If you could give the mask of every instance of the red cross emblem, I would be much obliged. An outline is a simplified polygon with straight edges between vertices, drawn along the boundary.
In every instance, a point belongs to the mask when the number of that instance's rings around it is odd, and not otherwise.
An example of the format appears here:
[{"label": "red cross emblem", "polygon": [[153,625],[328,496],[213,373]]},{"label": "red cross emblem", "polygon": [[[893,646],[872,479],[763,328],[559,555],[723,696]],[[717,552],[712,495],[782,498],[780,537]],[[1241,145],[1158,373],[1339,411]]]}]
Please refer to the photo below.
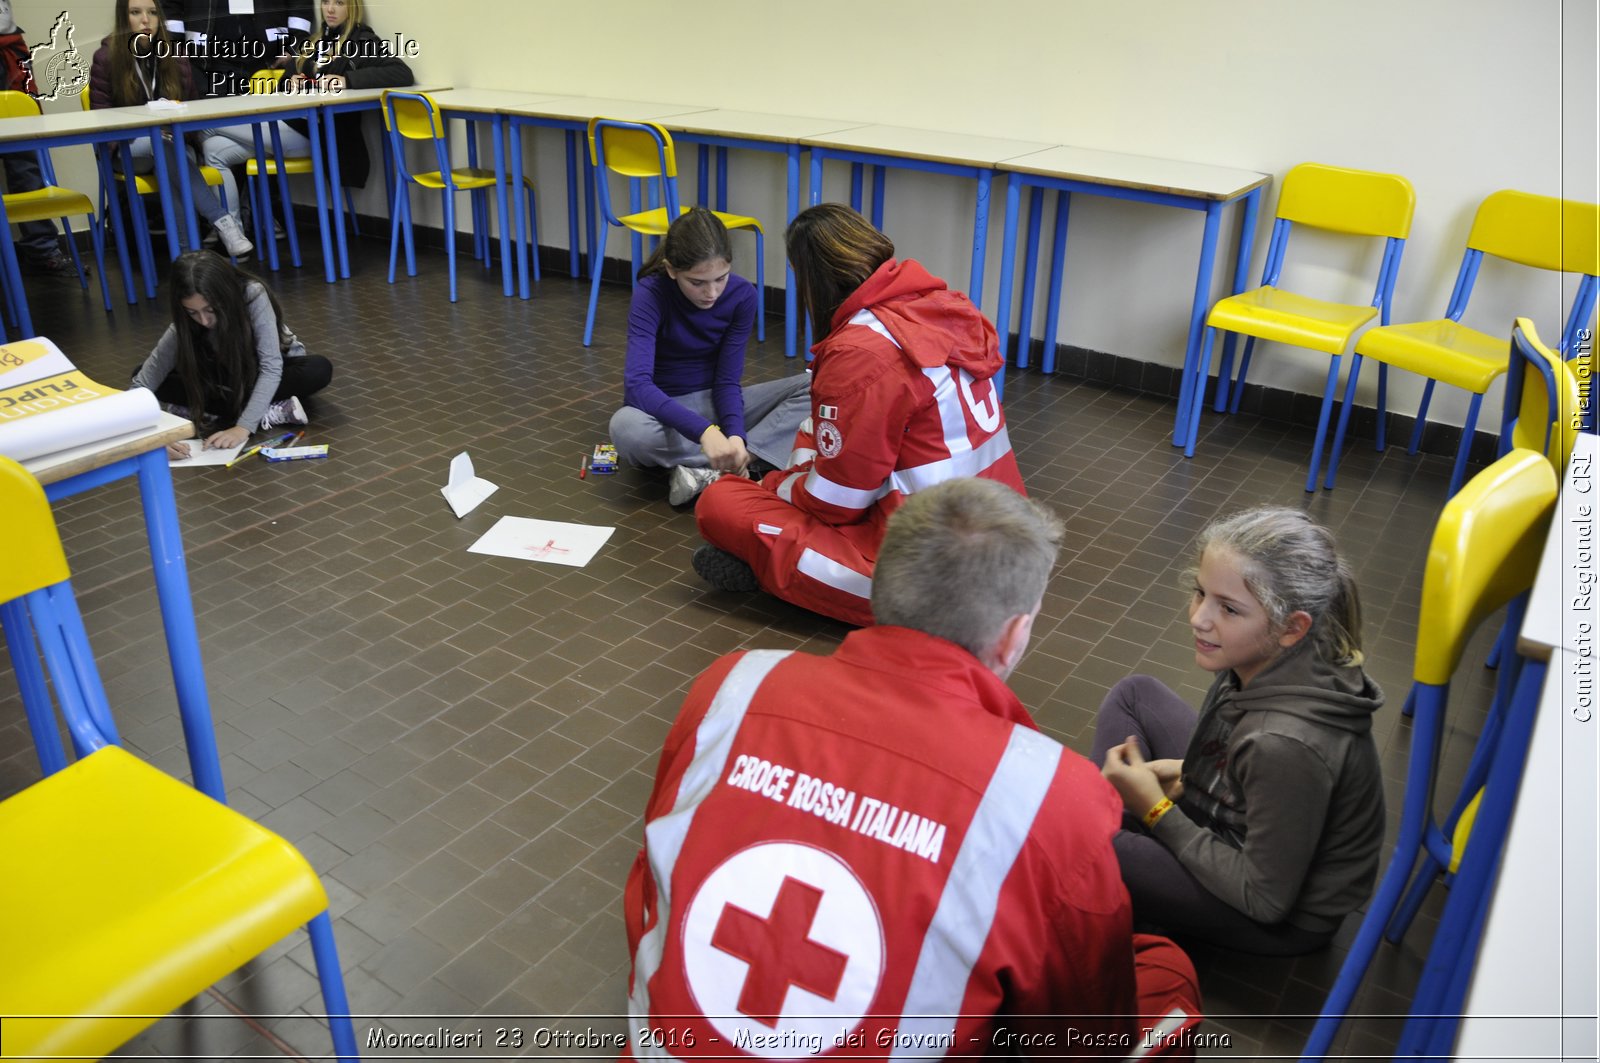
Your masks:
[{"label": "red cross emblem", "polygon": [[832,1002],[836,995],[849,957],[845,954],[808,937],[823,895],[820,890],[785,876],[770,916],[764,919],[732,904],[725,908],[712,939],[712,946],[744,961],[750,966],[738,1002],[739,1011],[769,1027],[776,1027],[788,986],[795,985]]},{"label": "red cross emblem", "polygon": [[[723,1036],[733,1041],[742,1031],[832,1039],[843,1030],[853,1029],[872,1008],[885,963],[882,923],[874,900],[857,874],[839,856],[815,846],[788,841],[759,843],[737,852],[714,869],[692,894],[681,928],[684,975],[698,1011]],[[779,1045],[756,1042],[748,1051],[755,1055],[789,1059],[793,1053]]]}]

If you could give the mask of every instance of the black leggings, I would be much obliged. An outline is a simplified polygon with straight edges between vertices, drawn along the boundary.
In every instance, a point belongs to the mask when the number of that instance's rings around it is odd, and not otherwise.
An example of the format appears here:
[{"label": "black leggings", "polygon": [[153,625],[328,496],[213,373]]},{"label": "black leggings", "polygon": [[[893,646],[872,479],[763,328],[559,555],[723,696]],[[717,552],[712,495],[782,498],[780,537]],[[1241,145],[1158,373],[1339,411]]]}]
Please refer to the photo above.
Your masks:
[{"label": "black leggings", "polygon": [[[1136,929],[1155,928],[1180,939],[1199,940],[1244,952],[1266,955],[1297,955],[1325,946],[1334,933],[1305,930],[1287,923],[1265,924],[1252,919],[1207,890],[1164,844],[1146,831],[1137,819],[1125,812],[1122,829],[1112,838],[1122,875],[1132,900]],[[1158,680],[1147,676],[1131,676],[1114,685],[1099,710],[1091,756],[1097,765],[1103,765],[1108,749],[1136,735],[1147,759],[1182,759],[1198,719],[1196,711]],[[1181,805],[1167,815],[1184,815]]]},{"label": "black leggings", "polygon": [[[273,396],[274,402],[291,397],[303,398],[322,390],[331,381],[332,367],[328,359],[318,354],[285,358],[280,382]],[[188,406],[189,398],[184,382],[174,371],[153,392],[159,401],[173,405]],[[205,395],[205,414],[223,419],[233,412],[222,403],[222,396],[208,390]]]}]

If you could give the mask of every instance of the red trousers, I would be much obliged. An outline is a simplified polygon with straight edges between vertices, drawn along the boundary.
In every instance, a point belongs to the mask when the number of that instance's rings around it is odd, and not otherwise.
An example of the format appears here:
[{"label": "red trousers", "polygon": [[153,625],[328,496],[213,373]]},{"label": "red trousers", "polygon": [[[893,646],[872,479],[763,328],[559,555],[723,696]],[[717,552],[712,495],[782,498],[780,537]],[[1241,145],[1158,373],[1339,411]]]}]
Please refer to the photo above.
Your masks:
[{"label": "red trousers", "polygon": [[870,600],[871,578],[886,522],[875,512],[860,524],[835,526],[816,519],[779,498],[774,491],[787,473],[774,471],[760,483],[737,477],[723,477],[707,487],[694,510],[700,533],[707,542],[737,556],[751,566],[763,590],[798,606],[859,627],[873,623]]}]

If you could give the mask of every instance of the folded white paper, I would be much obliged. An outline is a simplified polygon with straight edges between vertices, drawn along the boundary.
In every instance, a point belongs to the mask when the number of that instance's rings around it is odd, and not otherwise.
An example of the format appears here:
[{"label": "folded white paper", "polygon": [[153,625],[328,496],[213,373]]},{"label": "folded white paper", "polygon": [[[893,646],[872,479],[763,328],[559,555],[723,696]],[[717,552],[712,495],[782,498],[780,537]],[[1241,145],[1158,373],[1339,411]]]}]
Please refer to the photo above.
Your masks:
[{"label": "folded white paper", "polygon": [[180,468],[225,465],[234,460],[245,448],[245,442],[233,447],[216,449],[206,448],[203,439],[194,438],[182,441],[189,449],[189,456],[183,459],[169,458],[169,468]]},{"label": "folded white paper", "polygon": [[451,460],[448,484],[440,490],[458,519],[468,514],[498,489],[498,485],[477,477],[469,455],[464,451]]}]

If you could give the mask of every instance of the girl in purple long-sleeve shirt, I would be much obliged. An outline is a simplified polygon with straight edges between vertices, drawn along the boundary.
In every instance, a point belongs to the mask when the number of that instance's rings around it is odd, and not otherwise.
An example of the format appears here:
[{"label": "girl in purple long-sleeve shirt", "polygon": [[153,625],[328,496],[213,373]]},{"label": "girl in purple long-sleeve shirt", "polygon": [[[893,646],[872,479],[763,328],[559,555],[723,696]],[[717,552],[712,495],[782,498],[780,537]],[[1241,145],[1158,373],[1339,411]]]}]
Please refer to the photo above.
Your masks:
[{"label": "girl in purple long-sleeve shirt", "polygon": [[677,506],[689,502],[718,475],[743,473],[755,458],[773,467],[785,467],[797,428],[809,412],[808,374],[802,373],[759,384],[742,387],[745,348],[760,302],[754,285],[731,273],[731,248],[725,227],[712,211],[696,207],[679,216],[640,273],[630,309],[628,342],[624,372],[624,404],[611,419],[611,437],[620,457],[634,464],[672,468],[668,501]]}]

